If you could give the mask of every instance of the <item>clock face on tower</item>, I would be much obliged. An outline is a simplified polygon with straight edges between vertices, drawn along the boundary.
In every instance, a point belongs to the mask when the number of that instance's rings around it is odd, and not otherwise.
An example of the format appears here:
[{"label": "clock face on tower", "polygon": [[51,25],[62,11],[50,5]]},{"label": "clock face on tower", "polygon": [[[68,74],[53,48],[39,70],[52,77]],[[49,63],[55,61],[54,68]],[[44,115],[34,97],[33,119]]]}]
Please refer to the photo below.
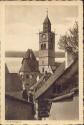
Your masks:
[{"label": "clock face on tower", "polygon": [[46,37],[45,33],[44,35],[43,33],[42,38],[45,39]]}]

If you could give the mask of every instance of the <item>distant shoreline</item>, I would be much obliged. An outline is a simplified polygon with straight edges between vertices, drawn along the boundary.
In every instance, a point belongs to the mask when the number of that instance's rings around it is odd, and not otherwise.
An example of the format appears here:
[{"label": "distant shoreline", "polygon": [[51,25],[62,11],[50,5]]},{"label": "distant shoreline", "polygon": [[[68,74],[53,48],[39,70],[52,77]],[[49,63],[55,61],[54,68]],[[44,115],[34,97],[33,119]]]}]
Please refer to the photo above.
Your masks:
[{"label": "distant shoreline", "polygon": [[[5,57],[15,57],[19,58],[17,57],[22,58],[23,57],[26,51],[21,52],[23,51],[6,51],[5,53]],[[65,53],[63,52],[57,52],[59,51],[55,52],[55,58],[64,58],[65,57]],[[39,56],[39,52],[38,51],[34,51],[35,56],[38,58]]]}]

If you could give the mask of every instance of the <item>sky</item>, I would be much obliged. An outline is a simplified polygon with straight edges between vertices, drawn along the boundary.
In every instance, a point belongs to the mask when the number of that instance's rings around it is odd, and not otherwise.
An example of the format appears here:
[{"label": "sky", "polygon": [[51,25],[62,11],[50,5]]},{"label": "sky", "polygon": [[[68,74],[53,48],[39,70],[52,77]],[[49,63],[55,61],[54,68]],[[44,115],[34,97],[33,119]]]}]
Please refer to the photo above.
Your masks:
[{"label": "sky", "polygon": [[28,48],[34,50],[38,50],[39,48],[39,31],[42,31],[43,25],[42,25],[47,13],[47,8],[48,10],[48,15],[52,25],[52,31],[55,31],[55,51],[59,51],[58,45],[57,44],[59,40],[60,36],[61,35],[65,34],[65,33],[69,28],[73,27],[74,22],[77,20],[78,20],[78,6],[74,5],[67,6],[67,5],[32,5],[6,5],[5,8],[5,50],[8,51],[26,51]]},{"label": "sky", "polygon": [[[1,8],[0,11],[0,29],[1,29],[1,23],[2,25],[1,18]],[[1,41],[1,32],[2,30],[0,30],[0,39]]]}]

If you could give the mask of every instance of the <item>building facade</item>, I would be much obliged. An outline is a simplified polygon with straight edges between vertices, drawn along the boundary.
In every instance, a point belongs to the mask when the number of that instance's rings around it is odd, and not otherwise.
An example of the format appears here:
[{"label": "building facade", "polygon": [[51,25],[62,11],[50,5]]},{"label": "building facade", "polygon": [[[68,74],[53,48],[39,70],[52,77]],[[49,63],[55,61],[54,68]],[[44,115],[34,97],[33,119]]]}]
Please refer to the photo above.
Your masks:
[{"label": "building facade", "polygon": [[49,68],[50,66],[52,70],[55,66],[55,33],[51,31],[51,23],[48,17],[48,13],[43,23],[43,31],[39,32],[39,69],[40,73],[44,73],[47,72],[45,71],[50,72]]},{"label": "building facade", "polygon": [[19,74],[15,73],[10,73],[8,69],[7,65],[5,65],[5,120],[34,120],[35,111],[34,108],[34,104],[28,100],[23,98],[23,93],[22,82],[20,78]]},{"label": "building facade", "polygon": [[[61,64],[56,70],[49,78],[49,79],[42,84],[40,84],[41,82],[41,80],[35,91],[34,97],[37,101],[38,99],[38,119],[39,117],[41,118],[39,119],[48,117],[49,119],[56,120],[56,119],[59,120],[78,120],[79,118],[79,97],[78,78],[78,60],[75,60],[66,70],[65,67],[65,63]],[[59,110],[59,109],[61,109],[60,113]],[[50,104],[51,103],[53,104]]]},{"label": "building facade", "polygon": [[28,49],[24,56],[22,61],[22,65],[20,69],[19,73],[21,77],[23,86],[23,89],[27,89],[29,92],[29,88],[37,82],[36,78],[37,78],[38,67],[38,63],[35,56],[34,55],[33,51],[29,49]]},{"label": "building facade", "polygon": [[35,111],[34,110],[34,105],[30,102],[28,102],[22,98],[17,98],[17,96],[15,97],[16,96],[11,96],[11,92],[10,94],[6,94],[5,97],[5,119],[8,120],[34,120]]}]

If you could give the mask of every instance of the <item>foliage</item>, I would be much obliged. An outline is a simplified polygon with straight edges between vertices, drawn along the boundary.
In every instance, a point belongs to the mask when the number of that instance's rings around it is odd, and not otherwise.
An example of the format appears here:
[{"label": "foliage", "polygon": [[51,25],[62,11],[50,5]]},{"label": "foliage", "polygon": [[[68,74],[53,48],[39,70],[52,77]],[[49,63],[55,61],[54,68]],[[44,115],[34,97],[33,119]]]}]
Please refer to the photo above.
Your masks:
[{"label": "foliage", "polygon": [[70,52],[74,55],[76,56],[77,55],[78,57],[78,22],[75,22],[75,23],[72,29],[69,29],[69,33],[68,31],[65,35],[61,36],[60,37],[58,44],[60,48],[60,49],[64,49],[65,51],[69,51]]}]

